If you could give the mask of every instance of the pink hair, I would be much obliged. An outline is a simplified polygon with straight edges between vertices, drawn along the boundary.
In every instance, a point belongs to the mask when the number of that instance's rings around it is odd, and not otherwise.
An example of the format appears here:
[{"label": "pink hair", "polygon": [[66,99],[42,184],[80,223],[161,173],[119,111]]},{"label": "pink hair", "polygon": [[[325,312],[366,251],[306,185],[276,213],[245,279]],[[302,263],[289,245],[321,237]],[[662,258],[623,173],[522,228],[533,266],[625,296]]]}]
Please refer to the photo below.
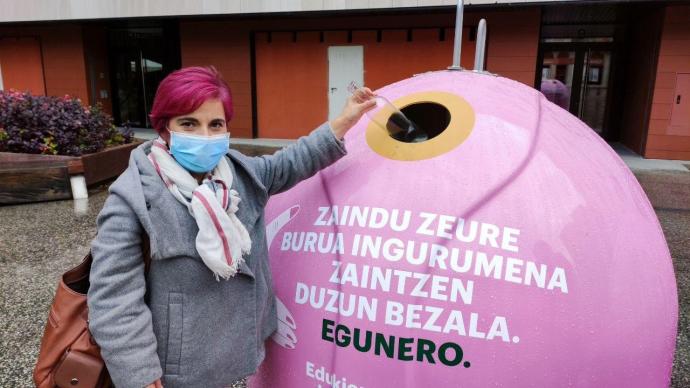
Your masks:
[{"label": "pink hair", "polygon": [[179,69],[171,73],[164,78],[159,85],[155,95],[151,112],[149,116],[154,129],[160,134],[166,131],[166,127],[170,118],[193,112],[199,108],[206,100],[219,98],[223,104],[226,122],[230,121],[234,114],[230,88],[214,66],[196,66]]}]

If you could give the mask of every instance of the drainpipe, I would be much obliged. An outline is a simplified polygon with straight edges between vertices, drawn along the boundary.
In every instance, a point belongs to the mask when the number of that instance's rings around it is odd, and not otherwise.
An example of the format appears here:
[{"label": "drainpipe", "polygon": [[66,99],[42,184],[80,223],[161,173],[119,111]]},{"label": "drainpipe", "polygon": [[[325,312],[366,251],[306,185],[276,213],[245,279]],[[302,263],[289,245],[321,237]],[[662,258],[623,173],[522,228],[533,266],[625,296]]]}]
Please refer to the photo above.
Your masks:
[{"label": "drainpipe", "polygon": [[475,60],[474,67],[474,71],[483,72],[484,70],[485,55],[486,37],[486,19],[481,19],[478,26],[476,46]]},{"label": "drainpipe", "polygon": [[454,44],[453,59],[453,64],[447,69],[452,70],[463,70],[460,66],[461,50],[462,38],[463,16],[464,0],[458,0],[456,11],[455,30]]}]

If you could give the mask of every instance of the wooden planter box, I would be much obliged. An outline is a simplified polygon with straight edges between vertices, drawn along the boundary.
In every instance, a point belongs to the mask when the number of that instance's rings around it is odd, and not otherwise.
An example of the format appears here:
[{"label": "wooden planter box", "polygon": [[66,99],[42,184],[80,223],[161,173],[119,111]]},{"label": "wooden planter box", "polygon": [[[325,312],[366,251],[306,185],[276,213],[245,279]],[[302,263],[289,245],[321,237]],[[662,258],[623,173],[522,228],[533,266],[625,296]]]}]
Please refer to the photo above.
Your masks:
[{"label": "wooden planter box", "polygon": [[80,157],[0,152],[0,204],[12,204],[72,198],[70,175],[84,175],[87,186],[118,176],[127,168],[130,152],[142,142],[136,140],[131,143],[107,148],[99,152],[84,155]]}]

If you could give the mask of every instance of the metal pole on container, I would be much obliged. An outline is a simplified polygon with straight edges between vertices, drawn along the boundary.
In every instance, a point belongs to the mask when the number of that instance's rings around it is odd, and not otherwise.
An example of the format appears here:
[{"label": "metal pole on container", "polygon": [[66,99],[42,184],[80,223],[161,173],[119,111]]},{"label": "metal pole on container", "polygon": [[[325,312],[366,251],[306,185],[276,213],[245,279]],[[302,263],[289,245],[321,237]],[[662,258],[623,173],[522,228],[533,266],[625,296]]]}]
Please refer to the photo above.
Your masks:
[{"label": "metal pole on container", "polygon": [[486,19],[481,19],[478,26],[477,37],[477,41],[475,57],[474,70],[477,71],[484,71],[485,54],[486,38]]},{"label": "metal pole on container", "polygon": [[455,29],[454,45],[453,58],[453,62],[452,66],[448,67],[449,70],[463,70],[460,66],[461,50],[462,38],[463,16],[464,0],[458,0],[456,12]]}]

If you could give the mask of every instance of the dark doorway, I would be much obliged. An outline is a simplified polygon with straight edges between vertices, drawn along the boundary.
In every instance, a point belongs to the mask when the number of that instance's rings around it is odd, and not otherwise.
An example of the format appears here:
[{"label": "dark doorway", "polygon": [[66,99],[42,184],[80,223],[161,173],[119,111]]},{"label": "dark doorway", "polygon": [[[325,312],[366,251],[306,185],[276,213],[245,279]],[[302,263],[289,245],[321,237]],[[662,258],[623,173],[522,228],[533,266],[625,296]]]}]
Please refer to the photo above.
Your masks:
[{"label": "dark doorway", "polygon": [[607,137],[611,95],[611,86],[613,81],[614,47],[609,43],[579,42],[569,42],[567,43],[542,43],[540,53],[539,62],[541,66],[538,83],[540,89],[548,99],[577,116],[603,137]]},{"label": "dark doorway", "polygon": [[108,27],[108,49],[112,84],[113,108],[113,117],[116,125],[128,125],[132,127],[151,128],[148,117],[151,110],[153,99],[160,81],[167,75],[180,67],[179,31],[176,22],[150,22],[122,25]]},{"label": "dark doorway", "polygon": [[620,101],[625,86],[622,82],[624,78],[626,65],[625,39],[629,11],[620,5],[602,2],[594,4],[560,4],[543,7],[537,67],[535,77],[535,87],[543,92],[547,98],[579,118],[607,141],[618,140],[621,131],[620,120],[616,120],[622,108]]}]

